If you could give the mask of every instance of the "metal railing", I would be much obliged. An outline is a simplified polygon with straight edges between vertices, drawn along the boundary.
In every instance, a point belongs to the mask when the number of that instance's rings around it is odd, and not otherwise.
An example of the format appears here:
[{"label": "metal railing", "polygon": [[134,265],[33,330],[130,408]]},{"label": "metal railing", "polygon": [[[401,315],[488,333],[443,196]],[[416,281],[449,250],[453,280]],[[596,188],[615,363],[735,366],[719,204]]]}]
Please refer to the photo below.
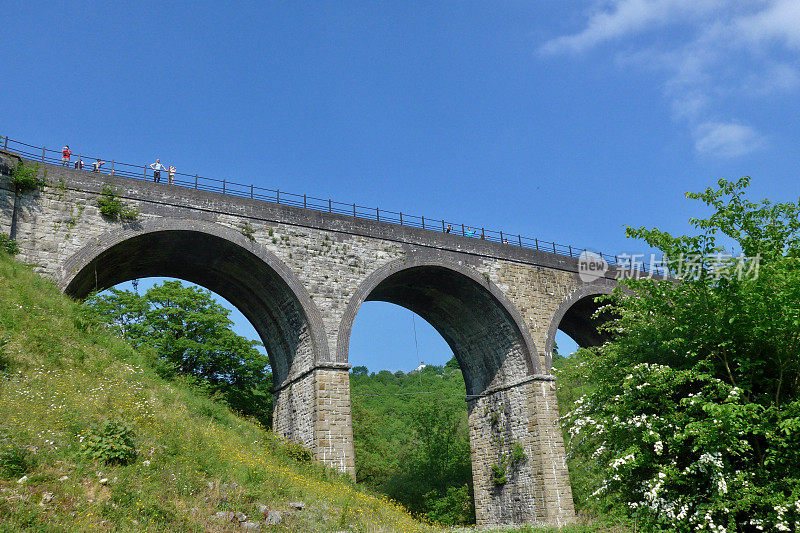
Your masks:
[{"label": "metal railing", "polygon": [[[443,233],[457,235],[576,258],[585,248],[562,244],[521,235],[434,218],[348,203],[298,194],[239,183],[224,179],[209,178],[176,171],[172,183],[167,170],[162,170],[160,180],[163,184],[184,187],[319,211],[390,223]],[[154,173],[149,164],[138,165],[100,158],[94,155],[73,152],[66,166],[73,168],[76,161],[83,161],[83,170],[91,172],[93,162],[99,159],[104,163],[97,171],[104,174],[144,180],[152,179]],[[3,148],[35,161],[56,165],[62,165],[62,150],[53,150],[0,136]],[[630,268],[630,263],[620,262],[617,256],[599,252],[600,256],[611,265]],[[648,271],[647,264],[636,265],[637,270]]]}]

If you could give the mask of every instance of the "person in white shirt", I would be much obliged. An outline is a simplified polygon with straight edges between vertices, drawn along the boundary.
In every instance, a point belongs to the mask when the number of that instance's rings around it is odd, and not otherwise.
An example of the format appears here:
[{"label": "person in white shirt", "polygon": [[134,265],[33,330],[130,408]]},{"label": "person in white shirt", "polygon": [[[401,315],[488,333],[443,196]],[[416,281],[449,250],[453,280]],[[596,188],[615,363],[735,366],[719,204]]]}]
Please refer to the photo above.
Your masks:
[{"label": "person in white shirt", "polygon": [[160,183],[161,171],[166,169],[160,162],[160,158],[159,160],[158,157],[155,163],[149,165],[152,170],[153,168],[153,172],[154,182]]},{"label": "person in white shirt", "polygon": [[95,162],[92,163],[93,171],[94,172],[99,172],[100,167],[105,163],[103,162],[98,158]]}]

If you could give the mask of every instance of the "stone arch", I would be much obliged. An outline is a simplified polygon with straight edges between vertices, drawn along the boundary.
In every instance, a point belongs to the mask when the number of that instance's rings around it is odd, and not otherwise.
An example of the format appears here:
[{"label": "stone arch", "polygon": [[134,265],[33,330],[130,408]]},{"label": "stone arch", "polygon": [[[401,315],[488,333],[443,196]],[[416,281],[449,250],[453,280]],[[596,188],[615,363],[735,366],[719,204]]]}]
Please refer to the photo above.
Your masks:
[{"label": "stone arch", "polygon": [[102,234],[66,260],[57,273],[57,282],[62,291],[75,298],[83,298],[93,291],[106,289],[118,283],[141,277],[159,276],[179,278],[205,287],[221,295],[238,308],[256,329],[269,354],[275,388],[314,368],[317,362],[330,360],[321,314],[300,281],[279,258],[232,228],[208,222],[165,218],[153,218]]},{"label": "stone arch", "polygon": [[608,336],[597,329],[605,320],[593,318],[594,314],[602,305],[594,301],[595,297],[612,293],[615,284],[610,282],[601,282],[581,286],[570,294],[560,305],[556,311],[550,323],[545,346],[545,361],[547,373],[551,372],[552,362],[552,354],[557,330],[561,329],[576,341],[581,347],[598,346],[607,340]]},{"label": "stone arch", "polygon": [[488,390],[541,373],[541,368],[533,340],[521,314],[496,285],[476,271],[461,264],[439,258],[432,260],[414,257],[390,262],[374,272],[358,287],[348,304],[339,327],[336,349],[336,362],[347,363],[349,355],[349,341],[356,314],[364,301],[383,301],[396,304],[415,312],[430,323],[443,337],[453,351],[462,369],[469,395],[479,395]]}]

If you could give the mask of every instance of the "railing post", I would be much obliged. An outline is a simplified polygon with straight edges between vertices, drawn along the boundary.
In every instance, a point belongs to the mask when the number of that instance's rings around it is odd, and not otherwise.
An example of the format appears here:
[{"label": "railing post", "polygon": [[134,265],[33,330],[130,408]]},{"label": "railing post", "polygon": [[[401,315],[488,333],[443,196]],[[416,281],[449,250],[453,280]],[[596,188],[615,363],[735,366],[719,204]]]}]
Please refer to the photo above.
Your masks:
[{"label": "railing post", "polygon": [[356,209],[356,205],[354,202],[353,207],[353,215],[355,219],[357,216]]},{"label": "railing post", "polygon": [[145,164],[143,168],[143,179],[146,179],[147,175],[147,165]]},{"label": "railing post", "polygon": [[115,160],[112,160],[111,167],[111,175],[115,175]]},{"label": "railing post", "polygon": [[332,201],[329,197],[329,213],[332,213]]},{"label": "railing post", "polygon": [[196,174],[195,177],[195,181],[194,188],[197,189],[198,187],[198,174]]},{"label": "railing post", "polygon": [[250,194],[252,200],[254,197],[254,186],[255,185],[251,184],[250,189]]},{"label": "railing post", "polygon": [[279,190],[276,190],[276,203],[279,204],[280,204],[280,194]]},{"label": "railing post", "polygon": [[380,216],[379,209],[380,208],[376,207],[376,220],[379,221],[380,221]]},{"label": "railing post", "polygon": [[45,148],[43,145],[42,150],[42,163],[46,162],[45,161]]},{"label": "railing post", "polygon": [[305,208],[307,208],[307,195],[304,194],[303,199],[304,197],[304,201],[303,206]]},{"label": "railing post", "polygon": [[444,234],[446,231],[445,225],[445,221],[446,220],[442,219],[442,230]]},{"label": "railing post", "polygon": [[462,236],[465,236],[465,228],[464,224],[460,224],[462,225]]},{"label": "railing post", "polygon": [[569,246],[569,251],[570,257],[573,257],[572,248],[570,244]]},{"label": "railing post", "polygon": [[554,254],[558,253],[556,251],[556,245],[554,241],[553,244],[553,252]]},{"label": "railing post", "polygon": [[403,223],[403,219],[402,212],[399,213],[400,220],[400,224],[402,227]]},{"label": "railing post", "polygon": [[481,237],[482,240],[485,240],[485,230],[486,229],[482,228],[482,232]]},{"label": "railing post", "polygon": [[539,249],[538,242],[538,238],[535,238],[535,245],[537,252]]},{"label": "railing post", "polygon": [[7,149],[8,143],[8,136],[5,136],[4,143],[4,149]]},{"label": "railing post", "polygon": [[422,228],[424,231],[425,227],[425,221],[424,216],[421,217]]},{"label": "railing post", "polygon": [[503,233],[504,232],[500,231],[500,242],[502,245],[503,241]]},{"label": "railing post", "polygon": [[224,178],[223,181],[222,194],[226,194],[226,181]]}]

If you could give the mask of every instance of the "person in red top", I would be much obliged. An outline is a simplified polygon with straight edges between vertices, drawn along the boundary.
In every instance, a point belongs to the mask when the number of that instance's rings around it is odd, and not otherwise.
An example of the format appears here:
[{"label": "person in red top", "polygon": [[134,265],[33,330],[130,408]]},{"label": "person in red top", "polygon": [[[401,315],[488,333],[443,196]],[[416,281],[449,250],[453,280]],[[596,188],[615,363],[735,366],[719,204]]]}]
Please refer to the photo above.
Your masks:
[{"label": "person in red top", "polygon": [[68,167],[69,165],[70,160],[71,152],[68,145],[67,145],[63,147],[62,152],[62,165]]}]

